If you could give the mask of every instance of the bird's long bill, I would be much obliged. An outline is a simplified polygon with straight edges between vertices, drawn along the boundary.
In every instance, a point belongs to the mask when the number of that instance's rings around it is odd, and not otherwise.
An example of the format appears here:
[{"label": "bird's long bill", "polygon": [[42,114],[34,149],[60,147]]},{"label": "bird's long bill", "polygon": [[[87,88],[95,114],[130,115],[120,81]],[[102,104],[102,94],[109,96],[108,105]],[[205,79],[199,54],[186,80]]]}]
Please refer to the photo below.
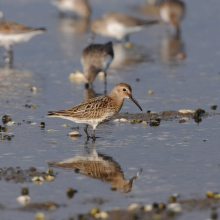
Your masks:
[{"label": "bird's long bill", "polygon": [[89,44],[93,44],[94,40],[94,39],[96,35],[95,33],[91,32],[89,35],[89,36],[88,40],[87,40]]},{"label": "bird's long bill", "polygon": [[141,107],[136,100],[136,99],[131,96],[133,95],[129,95],[129,99],[133,101],[139,108],[142,112],[142,108]]},{"label": "bird's long bill", "polygon": [[129,181],[132,183],[136,180],[141,173],[142,171],[142,169],[140,169],[139,172],[137,172],[135,176],[132,177]]}]

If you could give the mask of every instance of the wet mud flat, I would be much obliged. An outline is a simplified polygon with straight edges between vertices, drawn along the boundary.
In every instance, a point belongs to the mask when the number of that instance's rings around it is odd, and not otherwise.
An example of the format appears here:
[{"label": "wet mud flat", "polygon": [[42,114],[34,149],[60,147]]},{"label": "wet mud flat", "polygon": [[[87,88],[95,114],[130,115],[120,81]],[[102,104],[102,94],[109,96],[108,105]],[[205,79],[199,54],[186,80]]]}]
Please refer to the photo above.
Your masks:
[{"label": "wet mud flat", "polygon": [[[145,220],[160,219],[164,220],[173,219],[180,219],[189,213],[199,211],[205,211],[210,213],[210,219],[213,220],[218,219],[218,214],[217,210],[220,204],[220,199],[212,198],[202,198],[180,199],[172,203],[154,203],[150,205],[136,204],[132,204],[125,209],[115,208],[117,209],[106,211],[102,211],[98,206],[94,206],[88,213],[74,215],[63,219],[67,220],[71,220],[75,219],[80,220],[89,220],[102,219],[115,220],[119,219],[134,220]],[[34,218],[38,220],[45,219],[43,212],[47,211],[46,218],[50,218],[50,214],[52,212],[59,208],[64,208],[68,206],[65,204],[59,204],[55,202],[49,201],[39,203],[31,203],[19,208],[11,209],[11,211],[30,212],[37,212]],[[0,210],[7,210],[7,208],[0,204]],[[94,202],[95,204],[98,198],[94,198]],[[51,218],[55,220],[57,218]]]},{"label": "wet mud flat", "polygon": [[140,123],[143,121],[145,121],[150,122],[150,121],[155,119],[156,120],[170,121],[179,120],[180,123],[184,123],[185,121],[190,119],[194,119],[197,123],[202,121],[198,121],[197,119],[205,118],[215,116],[219,116],[220,114],[220,113],[209,112],[205,112],[205,111],[201,109],[193,110],[188,110],[182,109],[184,110],[174,111],[170,110],[168,111],[164,111],[157,113],[149,111],[148,111],[145,113],[129,113],[127,112],[123,113],[119,113],[116,117],[115,115],[115,119],[120,119],[124,118],[128,120],[132,123]]},{"label": "wet mud flat", "polygon": [[106,212],[102,212],[97,208],[91,209],[89,214],[83,214],[76,216],[76,219],[81,220],[107,219],[112,220],[122,219],[131,220],[144,220],[161,219],[163,220],[184,218],[185,214],[195,211],[210,211],[210,219],[213,220],[218,219],[218,215],[217,210],[220,204],[220,199],[200,198],[193,198],[191,199],[179,200],[178,203],[165,204],[163,203],[160,204],[156,203],[147,206],[132,204],[127,210],[123,210],[117,209],[110,211]]}]

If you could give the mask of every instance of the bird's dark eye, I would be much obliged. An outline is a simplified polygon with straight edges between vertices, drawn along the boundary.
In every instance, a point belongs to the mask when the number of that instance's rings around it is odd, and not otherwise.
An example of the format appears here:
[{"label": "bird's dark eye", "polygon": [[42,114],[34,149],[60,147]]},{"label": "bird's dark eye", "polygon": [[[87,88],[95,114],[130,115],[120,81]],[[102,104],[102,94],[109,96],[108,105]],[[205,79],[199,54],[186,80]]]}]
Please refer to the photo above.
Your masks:
[{"label": "bird's dark eye", "polygon": [[125,87],[124,89],[123,87],[123,91],[126,91]]}]

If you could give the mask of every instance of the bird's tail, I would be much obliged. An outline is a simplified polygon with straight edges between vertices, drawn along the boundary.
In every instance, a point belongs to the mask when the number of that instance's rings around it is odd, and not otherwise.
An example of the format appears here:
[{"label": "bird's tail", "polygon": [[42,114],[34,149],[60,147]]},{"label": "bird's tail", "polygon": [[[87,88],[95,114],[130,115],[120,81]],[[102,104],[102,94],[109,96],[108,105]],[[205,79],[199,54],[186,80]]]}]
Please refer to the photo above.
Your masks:
[{"label": "bird's tail", "polygon": [[41,32],[45,32],[46,30],[46,28],[36,28],[35,31]]},{"label": "bird's tail", "polygon": [[109,54],[113,57],[114,57],[113,44],[111,41],[105,44],[105,48],[108,53]]}]

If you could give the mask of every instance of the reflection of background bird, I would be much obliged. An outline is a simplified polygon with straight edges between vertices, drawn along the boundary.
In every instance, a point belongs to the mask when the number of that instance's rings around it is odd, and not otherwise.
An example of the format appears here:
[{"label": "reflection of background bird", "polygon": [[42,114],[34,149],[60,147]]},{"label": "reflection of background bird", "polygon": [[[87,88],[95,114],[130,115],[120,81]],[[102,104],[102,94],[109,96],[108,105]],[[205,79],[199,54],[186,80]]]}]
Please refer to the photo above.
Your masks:
[{"label": "reflection of background bird", "polygon": [[88,0],[53,0],[52,3],[54,5],[59,9],[62,16],[63,16],[65,12],[72,12],[76,13],[82,17],[86,18],[90,17],[91,10],[90,6],[88,2]]},{"label": "reflection of background bird", "polygon": [[26,42],[36,35],[45,32],[45,28],[34,28],[28,27],[18,23],[4,20],[0,21],[0,46],[2,46],[6,48],[7,52],[6,59],[4,60],[12,65],[13,59],[13,53],[12,46],[15,44]]},{"label": "reflection of background bird", "polygon": [[167,36],[163,38],[160,49],[161,58],[163,62],[176,61],[179,54],[181,54],[185,56],[185,49],[184,42],[182,42],[179,36]]},{"label": "reflection of background bird", "polygon": [[97,95],[93,89],[94,88],[85,88],[84,93],[84,101],[89,100],[87,99],[95,98]]},{"label": "reflection of background bird", "polygon": [[185,5],[182,1],[178,0],[164,0],[160,5],[160,15],[163,21],[167,23],[172,25],[175,29],[176,31],[176,35],[180,35],[180,23],[183,18],[185,14]]},{"label": "reflection of background bird", "polygon": [[124,37],[125,41],[129,41],[129,35],[136,32],[142,31],[146,26],[151,25],[158,23],[158,21],[156,20],[149,21],[132,17],[125,14],[120,13],[116,12],[110,12],[105,14],[100,18],[98,18],[92,21],[91,25],[91,29],[94,34],[99,34],[104,36],[111,37],[115,38],[120,41],[121,41]]},{"label": "reflection of background bird", "polygon": [[74,19],[69,17],[63,17],[59,18],[59,30],[63,32],[64,33],[68,34],[72,34],[76,33],[77,34],[81,34],[85,33],[88,29],[89,23],[89,19],[85,18],[78,19]]},{"label": "reflection of background bird", "polygon": [[94,44],[90,45],[83,50],[81,60],[82,65],[86,82],[86,87],[88,88],[90,83],[91,85],[99,72],[103,71],[105,75],[105,88],[106,86],[106,72],[108,68],[114,57],[112,42],[109,42],[105,44]]},{"label": "reflection of background bird", "polygon": [[111,68],[120,68],[129,66],[137,64],[143,62],[151,60],[150,56],[147,53],[143,47],[144,46],[139,46],[135,44],[132,43],[129,47],[125,44],[123,43],[119,43],[119,42],[113,44],[114,54],[114,58],[111,64],[110,65]]},{"label": "reflection of background bird", "polygon": [[98,179],[105,182],[109,182],[111,185],[111,189],[121,193],[127,193],[131,191],[133,182],[138,176],[140,172],[139,172],[133,177],[129,180],[125,180],[124,177],[123,171],[122,171],[120,166],[113,158],[103,154],[97,152],[95,148],[93,148],[93,152],[85,156],[77,156],[58,162],[48,162],[49,165],[52,166],[60,168],[66,168],[71,169],[76,171],[76,172],[91,178]]}]

